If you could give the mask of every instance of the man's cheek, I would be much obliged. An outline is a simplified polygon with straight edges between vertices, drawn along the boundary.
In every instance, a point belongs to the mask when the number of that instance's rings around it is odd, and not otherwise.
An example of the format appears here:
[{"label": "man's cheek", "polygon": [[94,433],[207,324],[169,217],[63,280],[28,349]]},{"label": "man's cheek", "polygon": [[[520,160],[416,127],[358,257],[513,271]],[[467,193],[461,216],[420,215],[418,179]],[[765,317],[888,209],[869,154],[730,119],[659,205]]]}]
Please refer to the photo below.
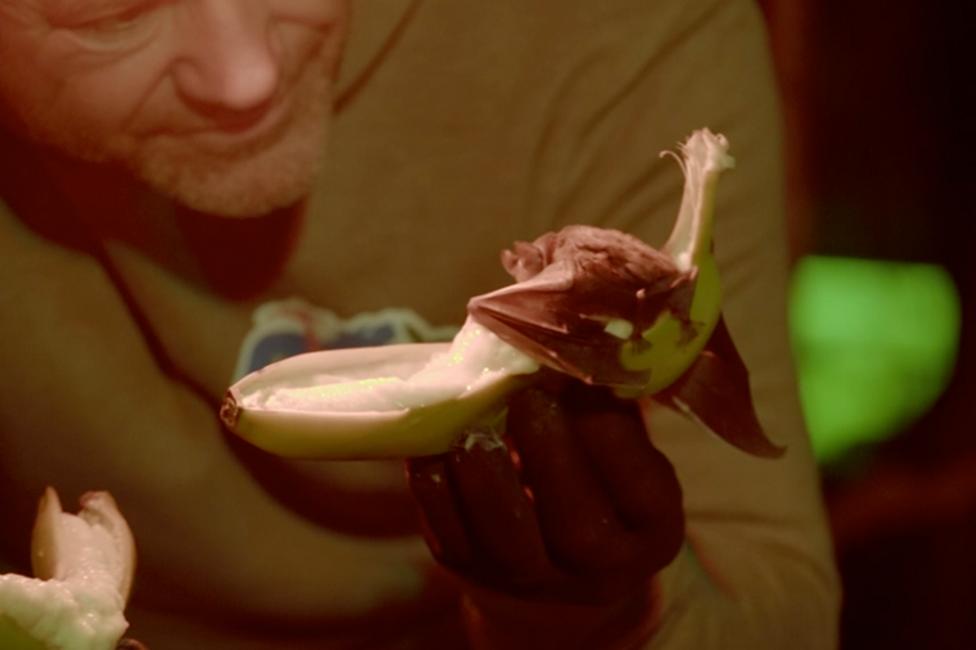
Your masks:
[{"label": "man's cheek", "polygon": [[140,112],[139,90],[126,84],[123,79],[119,79],[119,83],[115,84],[101,82],[89,83],[79,80],[64,86],[53,104],[67,124],[73,128],[82,128],[93,133],[107,133],[131,130],[142,118]]}]

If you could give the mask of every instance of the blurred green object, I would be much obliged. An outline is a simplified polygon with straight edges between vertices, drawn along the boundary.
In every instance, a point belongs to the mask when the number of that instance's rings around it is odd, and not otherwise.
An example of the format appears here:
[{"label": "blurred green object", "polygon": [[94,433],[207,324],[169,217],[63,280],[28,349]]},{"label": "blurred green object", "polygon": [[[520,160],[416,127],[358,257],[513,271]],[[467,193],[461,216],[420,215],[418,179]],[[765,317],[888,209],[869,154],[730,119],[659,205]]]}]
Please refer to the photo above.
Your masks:
[{"label": "blurred green object", "polygon": [[799,261],[793,273],[790,301],[791,334],[798,367],[800,395],[817,459],[824,464],[841,457],[846,450],[892,436],[925,412],[946,387],[954,369],[960,329],[960,306],[958,293],[949,273],[941,266],[843,257],[806,256]]}]

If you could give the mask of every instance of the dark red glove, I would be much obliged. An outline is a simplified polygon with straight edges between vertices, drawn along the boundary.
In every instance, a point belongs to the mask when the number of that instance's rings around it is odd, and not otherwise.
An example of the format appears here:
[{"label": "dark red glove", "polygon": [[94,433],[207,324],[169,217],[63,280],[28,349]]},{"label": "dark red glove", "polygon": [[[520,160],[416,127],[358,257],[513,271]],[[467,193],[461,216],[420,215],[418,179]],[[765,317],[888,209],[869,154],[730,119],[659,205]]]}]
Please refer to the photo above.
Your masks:
[{"label": "dark red glove", "polygon": [[409,483],[422,512],[426,539],[436,559],[463,582],[524,600],[583,605],[612,605],[647,589],[653,576],[674,558],[683,540],[684,524],[680,487],[670,462],[649,442],[637,402],[618,399],[608,390],[554,375],[544,382],[521,391],[511,397],[502,439],[495,432],[471,430],[456,449],[444,455],[413,459],[408,462]]}]

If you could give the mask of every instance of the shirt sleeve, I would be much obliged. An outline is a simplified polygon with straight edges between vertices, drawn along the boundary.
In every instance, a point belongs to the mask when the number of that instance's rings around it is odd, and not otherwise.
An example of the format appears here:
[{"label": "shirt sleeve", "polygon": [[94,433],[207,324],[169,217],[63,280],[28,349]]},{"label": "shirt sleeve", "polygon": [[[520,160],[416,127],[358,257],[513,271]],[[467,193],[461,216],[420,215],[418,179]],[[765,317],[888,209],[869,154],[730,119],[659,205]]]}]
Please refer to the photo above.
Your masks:
[{"label": "shirt sleeve", "polygon": [[[771,439],[789,449],[784,457],[774,460],[753,458],[713,437],[696,424],[664,408],[653,408],[647,415],[652,438],[673,462],[683,487],[688,539],[678,558],[659,576],[662,598],[656,631],[649,648],[829,648],[837,645],[838,582],[819,489],[818,476],[801,415],[788,337],[786,309],[789,263],[785,231],[780,112],[760,13],[752,3],[741,1],[699,3],[662,3],[618,17],[616,40],[595,38],[563,85],[575,99],[552,120],[551,137],[560,153],[558,187],[548,213],[555,227],[571,223],[589,223],[626,230],[657,246],[663,243],[677,213],[683,178],[675,161],[658,156],[701,127],[727,135],[737,166],[720,179],[716,209],[715,246],[724,289],[724,315],[733,339],[750,370],[751,388],[760,420]],[[669,13],[660,6],[682,5]]]}]

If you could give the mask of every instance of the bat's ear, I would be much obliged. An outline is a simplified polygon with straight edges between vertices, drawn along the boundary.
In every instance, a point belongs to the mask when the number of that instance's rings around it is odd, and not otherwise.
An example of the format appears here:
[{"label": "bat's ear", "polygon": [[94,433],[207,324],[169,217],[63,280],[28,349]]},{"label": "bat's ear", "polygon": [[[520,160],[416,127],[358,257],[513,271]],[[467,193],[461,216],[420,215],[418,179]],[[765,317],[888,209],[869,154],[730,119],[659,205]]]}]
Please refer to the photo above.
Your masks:
[{"label": "bat's ear", "polygon": [[763,431],[755,411],[749,387],[748,371],[733,343],[724,321],[721,317],[705,348],[689,369],[670,386],[654,396],[655,400],[699,421],[712,432],[739,449],[756,456],[771,458],[780,457],[786,448],[774,444]]},{"label": "bat's ear", "polygon": [[545,268],[548,263],[542,248],[536,244],[523,241],[516,241],[511,250],[503,250],[501,256],[501,262],[506,271],[518,282],[522,282],[536,276]]}]

